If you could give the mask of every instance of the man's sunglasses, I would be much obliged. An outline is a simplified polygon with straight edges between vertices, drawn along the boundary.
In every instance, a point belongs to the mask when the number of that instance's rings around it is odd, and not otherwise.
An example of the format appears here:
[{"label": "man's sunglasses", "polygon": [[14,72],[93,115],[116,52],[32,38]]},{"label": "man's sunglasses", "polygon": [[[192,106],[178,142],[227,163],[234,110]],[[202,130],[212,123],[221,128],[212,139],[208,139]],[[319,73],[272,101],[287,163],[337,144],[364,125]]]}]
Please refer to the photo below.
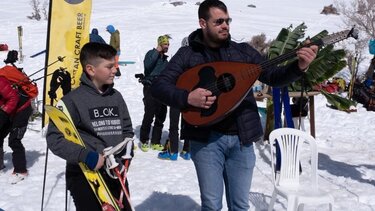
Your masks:
[{"label": "man's sunglasses", "polygon": [[224,22],[228,25],[232,22],[232,18],[226,18],[228,19],[220,18],[213,21],[213,23],[217,26],[219,26],[223,24]]}]

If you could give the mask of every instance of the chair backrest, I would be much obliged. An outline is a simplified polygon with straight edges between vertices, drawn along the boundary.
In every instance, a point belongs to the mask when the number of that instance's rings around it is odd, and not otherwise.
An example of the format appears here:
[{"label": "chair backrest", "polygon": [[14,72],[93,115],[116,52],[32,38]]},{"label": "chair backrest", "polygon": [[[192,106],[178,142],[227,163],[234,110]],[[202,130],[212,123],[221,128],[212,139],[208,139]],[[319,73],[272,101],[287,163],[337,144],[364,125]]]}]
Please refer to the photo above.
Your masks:
[{"label": "chair backrest", "polygon": [[[318,162],[316,142],[314,138],[306,132],[292,128],[279,128],[271,132],[269,137],[271,149],[271,160],[272,164],[273,179],[274,185],[281,186],[295,187],[295,188],[299,186],[300,164],[300,154],[302,147],[307,145],[303,142],[306,142],[309,144],[311,153],[310,155],[311,163],[311,183],[312,187],[317,188],[317,160]],[[275,167],[276,165],[276,142],[278,145],[280,150],[281,166],[279,174],[277,180],[276,177]]]}]

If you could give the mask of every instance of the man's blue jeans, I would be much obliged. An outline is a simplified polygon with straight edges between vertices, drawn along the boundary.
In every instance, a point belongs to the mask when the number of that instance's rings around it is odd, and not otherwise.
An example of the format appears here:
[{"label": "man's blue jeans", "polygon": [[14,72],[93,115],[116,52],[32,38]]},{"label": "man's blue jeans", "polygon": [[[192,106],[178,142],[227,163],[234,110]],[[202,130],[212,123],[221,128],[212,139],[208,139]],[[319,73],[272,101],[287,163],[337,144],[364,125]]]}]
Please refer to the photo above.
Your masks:
[{"label": "man's blue jeans", "polygon": [[208,143],[199,142],[195,140],[191,140],[191,154],[196,170],[198,178],[201,196],[201,211],[212,210],[222,210],[222,202],[223,188],[225,184],[226,199],[229,211],[249,210],[249,194],[255,161],[256,159],[253,146],[252,144],[245,145],[241,145],[237,135],[225,135],[212,131]]}]

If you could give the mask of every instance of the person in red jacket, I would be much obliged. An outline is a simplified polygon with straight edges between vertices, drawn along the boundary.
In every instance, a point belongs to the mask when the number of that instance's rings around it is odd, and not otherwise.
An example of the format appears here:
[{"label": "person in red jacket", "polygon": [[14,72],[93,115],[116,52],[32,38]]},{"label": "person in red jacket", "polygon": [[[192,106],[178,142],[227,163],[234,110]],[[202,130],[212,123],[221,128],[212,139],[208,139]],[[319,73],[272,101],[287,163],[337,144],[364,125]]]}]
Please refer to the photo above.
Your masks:
[{"label": "person in red jacket", "polygon": [[[30,100],[29,96],[20,88],[14,88],[13,90],[18,98],[15,108],[12,105],[13,109],[6,118],[3,111],[1,119],[4,119],[4,124],[0,131],[0,151],[3,155],[3,148],[4,140],[8,135],[8,144],[12,151],[12,161],[14,168],[9,181],[11,184],[15,184],[23,180],[28,176],[28,172],[26,166],[26,150],[21,141],[27,129],[28,121],[33,111]],[[17,55],[12,56],[11,57],[12,53],[8,53],[7,59],[4,61],[6,65],[10,64],[16,68],[13,71],[19,71],[14,64],[18,59]],[[4,104],[2,100],[0,100],[2,109],[4,112],[3,105]],[[6,89],[0,86],[2,92]],[[0,71],[6,71],[3,67]],[[15,86],[11,85],[9,86],[12,88]],[[5,163],[1,162],[2,166]],[[11,84],[9,80],[8,83]]]},{"label": "person in red jacket", "polygon": [[[17,91],[12,87],[10,82],[5,78],[4,77],[0,77],[0,131],[5,131],[8,126],[10,122],[11,117],[14,116],[15,113],[17,109],[17,105],[19,101],[19,97]],[[4,169],[5,167],[3,159],[4,154],[3,147],[3,141],[1,141],[0,144],[0,170]]]}]

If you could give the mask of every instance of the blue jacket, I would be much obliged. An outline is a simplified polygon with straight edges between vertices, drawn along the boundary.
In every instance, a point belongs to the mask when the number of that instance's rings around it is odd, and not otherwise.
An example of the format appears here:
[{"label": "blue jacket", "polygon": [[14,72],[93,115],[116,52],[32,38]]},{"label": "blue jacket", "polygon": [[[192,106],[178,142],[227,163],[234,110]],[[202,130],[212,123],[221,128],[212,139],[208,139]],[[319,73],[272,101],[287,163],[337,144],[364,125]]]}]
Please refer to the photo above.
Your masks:
[{"label": "blue jacket", "polygon": [[[203,34],[201,28],[189,35],[189,46],[181,47],[171,59],[166,68],[152,84],[152,93],[154,97],[160,100],[169,106],[178,108],[182,110],[190,106],[187,101],[189,91],[176,88],[175,84],[181,74],[185,71],[193,67],[201,64],[215,61],[213,56],[209,52],[204,45],[202,41]],[[252,89],[237,108],[232,111],[236,119],[240,140],[242,144],[250,144],[258,140],[262,136],[263,132],[257,106]],[[243,62],[253,64],[258,64],[267,59],[262,57],[256,50],[246,43],[236,43],[229,40],[219,49],[221,60],[226,61]],[[302,75],[302,71],[298,67],[296,61],[286,68],[271,67],[263,70],[258,80],[269,85],[277,87],[282,87],[293,81],[298,79]],[[190,125],[184,122],[182,129],[182,135],[187,140],[192,139],[205,142],[208,138],[213,126],[202,127],[198,127]]]}]

